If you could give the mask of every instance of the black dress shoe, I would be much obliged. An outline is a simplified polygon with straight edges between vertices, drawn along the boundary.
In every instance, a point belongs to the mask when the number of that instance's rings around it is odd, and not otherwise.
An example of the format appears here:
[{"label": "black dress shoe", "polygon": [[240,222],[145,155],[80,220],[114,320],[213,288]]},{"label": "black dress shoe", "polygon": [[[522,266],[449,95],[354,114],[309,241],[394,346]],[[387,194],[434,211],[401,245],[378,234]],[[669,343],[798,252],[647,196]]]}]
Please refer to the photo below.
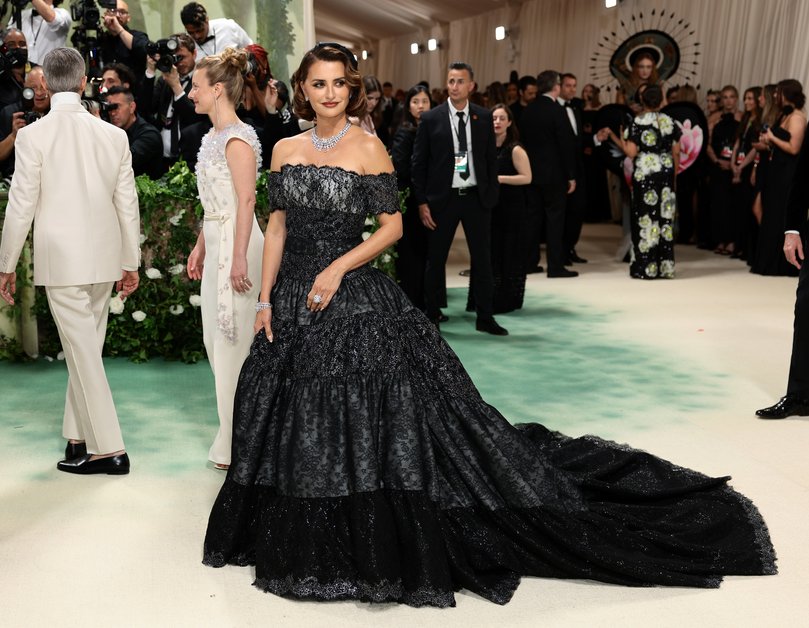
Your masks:
[{"label": "black dress shoe", "polygon": [[102,474],[119,475],[128,474],[130,470],[130,463],[127,453],[95,460],[91,460],[91,454],[86,454],[76,459],[60,461],[57,465],[58,470],[70,473],[79,474]]},{"label": "black dress shoe", "polygon": [[779,400],[776,404],[756,411],[756,415],[760,418],[765,419],[782,419],[793,415],[802,416],[809,416],[809,400],[803,399],[793,395],[786,395]]},{"label": "black dress shoe", "polygon": [[72,443],[68,442],[66,446],[65,453],[65,460],[72,460],[83,456],[87,454],[86,443]]},{"label": "black dress shoe", "polygon": [[562,268],[563,269],[551,271],[552,270],[548,270],[547,276],[550,278],[568,278],[577,277],[579,273],[578,272]]},{"label": "black dress shoe", "polygon": [[579,256],[575,251],[576,250],[572,250],[569,254],[568,258],[571,262],[576,263],[588,263],[588,260]]},{"label": "black dress shoe", "polygon": [[498,336],[508,336],[508,331],[500,325],[493,319],[477,319],[476,324],[476,330]]},{"label": "black dress shoe", "polygon": [[527,274],[533,274],[545,272],[543,266],[539,265],[536,266],[536,267],[527,271]]}]

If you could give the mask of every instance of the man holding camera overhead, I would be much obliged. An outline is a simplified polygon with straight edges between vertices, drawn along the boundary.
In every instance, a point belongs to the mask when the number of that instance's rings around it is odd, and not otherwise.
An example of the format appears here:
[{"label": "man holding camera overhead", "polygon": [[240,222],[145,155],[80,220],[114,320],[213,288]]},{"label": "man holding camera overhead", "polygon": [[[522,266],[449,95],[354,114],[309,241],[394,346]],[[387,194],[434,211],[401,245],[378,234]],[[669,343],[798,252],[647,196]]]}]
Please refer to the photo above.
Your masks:
[{"label": "man holding camera overhead", "polygon": [[[170,37],[177,45],[172,53],[150,55],[147,59],[147,67],[138,99],[141,115],[149,122],[159,129],[163,144],[163,163],[162,172],[166,172],[180,157],[180,140],[184,129],[192,124],[207,120],[207,116],[196,114],[194,104],[187,98],[191,88],[191,81],[195,65],[195,42],[188,34],[182,33]],[[161,71],[161,76],[156,79],[156,70]],[[161,42],[156,42],[156,46],[161,48]]]},{"label": "man holding camera overhead", "polygon": [[30,71],[26,77],[21,99],[0,109],[0,164],[0,176],[8,178],[13,175],[15,168],[15,146],[18,130],[34,122],[49,112],[50,108],[50,96],[45,85],[42,68],[38,66]]},{"label": "man holding camera overhead", "polygon": [[[47,53],[54,49],[65,45],[72,22],[70,12],[65,9],[57,8],[63,0],[30,0],[31,7],[23,10],[21,14],[21,24],[18,26],[25,36],[28,46],[28,59],[33,64],[40,65]],[[28,3],[15,0],[14,5],[19,6]],[[14,25],[10,19],[9,26]]]},{"label": "man holding camera overhead", "polygon": [[104,32],[99,39],[101,60],[104,66],[114,63],[121,63],[129,67],[140,82],[146,67],[146,47],[149,40],[146,33],[131,29],[127,26],[131,18],[128,5],[124,0],[117,0],[117,8],[113,10],[107,10],[103,16]]},{"label": "man holding camera overhead", "polygon": [[232,19],[224,18],[209,20],[206,9],[200,4],[196,2],[190,2],[184,6],[181,12],[181,20],[187,32],[194,40],[197,46],[196,53],[197,61],[209,55],[216,54],[229,47],[238,48],[245,48],[254,43],[244,29]]}]

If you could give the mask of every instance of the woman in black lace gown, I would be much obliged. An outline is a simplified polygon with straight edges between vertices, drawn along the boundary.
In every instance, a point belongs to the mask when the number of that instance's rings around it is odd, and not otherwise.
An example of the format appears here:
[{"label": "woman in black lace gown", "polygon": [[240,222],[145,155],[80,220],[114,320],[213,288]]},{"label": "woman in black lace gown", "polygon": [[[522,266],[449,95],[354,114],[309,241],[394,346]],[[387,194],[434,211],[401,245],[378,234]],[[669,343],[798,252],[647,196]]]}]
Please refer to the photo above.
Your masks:
[{"label": "woman in black lace gown", "polygon": [[755,258],[750,272],[765,275],[777,275],[798,276],[798,269],[787,262],[783,252],[787,199],[796,168],[798,155],[806,129],[807,119],[802,110],[805,103],[805,97],[800,82],[792,78],[778,82],[776,96],[781,109],[781,116],[776,126],[767,129],[761,138],[770,146],[770,160],[767,166],[761,192],[762,214]]},{"label": "woman in black lace gown", "polygon": [[[256,338],[241,373],[235,404],[232,463],[211,514],[204,546],[204,562],[210,566],[255,565],[255,586],[280,595],[319,600],[347,599],[445,607],[454,605],[454,592],[466,588],[496,603],[508,602],[523,575],[565,578],[589,578],[632,586],[669,585],[716,587],[724,574],[774,574],[774,555],[765,524],[752,503],[727,485],[727,478],[710,478],[639,451],[590,437],[571,439],[534,424],[514,427],[482,399],[448,344],[391,280],[366,264],[401,232],[395,177],[381,143],[355,128],[340,136],[347,115],[365,104],[353,54],[335,44],[321,44],[305,56],[295,78],[295,110],[306,119],[316,118],[318,135],[306,134],[279,142],[273,155],[270,194],[273,211],[267,230]],[[363,243],[361,235],[366,214],[379,214],[381,228]]]}]

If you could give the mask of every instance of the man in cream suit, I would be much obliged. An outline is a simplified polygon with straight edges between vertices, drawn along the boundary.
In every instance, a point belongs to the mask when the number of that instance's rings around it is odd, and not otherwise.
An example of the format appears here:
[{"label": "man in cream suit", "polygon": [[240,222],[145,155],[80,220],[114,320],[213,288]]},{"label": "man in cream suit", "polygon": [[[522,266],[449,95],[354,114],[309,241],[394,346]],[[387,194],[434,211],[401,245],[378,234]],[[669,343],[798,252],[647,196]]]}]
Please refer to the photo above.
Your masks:
[{"label": "man in cream suit", "polygon": [[63,431],[68,442],[64,459],[56,467],[69,473],[88,474],[97,473],[126,474],[130,468],[101,356],[111,293],[115,283],[125,297],[138,287],[139,245],[139,211],[126,132],[89,114],[79,102],[86,82],[84,60],[75,49],[59,48],[48,53],[43,62],[44,78],[51,96],[51,113],[19,131],[15,146],[17,164],[10,190],[0,249],[0,296],[13,305],[16,265],[32,222],[34,222],[34,284],[45,286],[49,305],[58,329],[68,368],[68,383]]}]

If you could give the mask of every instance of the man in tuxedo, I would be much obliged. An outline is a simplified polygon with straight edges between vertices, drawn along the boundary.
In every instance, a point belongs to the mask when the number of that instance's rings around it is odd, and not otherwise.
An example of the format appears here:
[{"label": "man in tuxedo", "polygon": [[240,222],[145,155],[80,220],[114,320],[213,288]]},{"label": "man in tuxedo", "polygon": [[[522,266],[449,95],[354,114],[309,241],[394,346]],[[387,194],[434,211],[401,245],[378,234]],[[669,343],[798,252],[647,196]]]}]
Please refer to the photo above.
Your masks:
[{"label": "man in tuxedo", "polygon": [[205,7],[196,2],[190,2],[182,8],[180,16],[187,33],[193,38],[197,45],[196,50],[196,57],[198,61],[207,56],[217,54],[229,47],[240,48],[253,44],[252,40],[243,28],[232,19],[224,18],[209,20]]},{"label": "man in tuxedo", "polygon": [[106,99],[110,123],[124,130],[127,134],[132,155],[132,165],[135,176],[146,174],[153,179],[161,177],[161,166],[162,142],[158,130],[151,124],[145,121],[137,112],[137,108],[132,91],[119,87],[114,87],[107,92]]},{"label": "man in tuxedo", "polygon": [[557,101],[560,91],[561,82],[559,73],[551,70],[546,70],[537,77],[537,87],[541,95],[525,107],[520,119],[519,130],[521,140],[529,156],[533,175],[532,183],[528,189],[528,206],[531,211],[531,222],[526,226],[531,247],[527,264],[528,270],[536,268],[539,261],[542,220],[545,220],[547,244],[547,277],[552,278],[576,277],[578,273],[565,268],[566,254],[564,243],[565,215],[568,195],[576,191],[575,140],[568,117]]},{"label": "man in tuxedo", "polygon": [[125,298],[138,287],[139,245],[139,209],[126,133],[90,114],[79,102],[86,83],[84,59],[75,49],[57,48],[44,57],[43,68],[52,106],[49,115],[19,130],[16,142],[17,166],[11,185],[0,247],[0,296],[11,305],[14,301],[17,262],[31,226],[34,221],[34,284],[44,286],[64,351],[68,372],[68,383],[62,435],[68,440],[64,460],[56,465],[60,471],[82,474],[128,474],[129,462],[101,357],[111,292],[115,284]]},{"label": "man in tuxedo", "polygon": [[786,395],[772,406],[758,410],[755,414],[762,419],[782,419],[792,415],[809,416],[809,265],[806,261],[806,252],[809,252],[809,219],[806,212],[809,207],[809,133],[804,137],[788,201],[785,228],[784,253],[788,262],[800,269],[794,314],[793,343]]},{"label": "man in tuxedo", "polygon": [[518,86],[518,100],[510,105],[510,109],[515,122],[518,126],[522,113],[529,103],[534,101],[538,95],[537,86],[537,82],[535,77],[530,75],[525,75],[519,79]]},{"label": "man in tuxedo", "polygon": [[190,125],[206,120],[207,116],[196,114],[194,105],[188,97],[192,86],[191,83],[196,61],[195,56],[196,43],[189,35],[182,33],[173,36],[179,44],[174,54],[177,60],[170,70],[156,79],[156,59],[149,56],[140,95],[137,101],[140,114],[148,122],[160,130],[163,147],[163,158],[160,173],[164,173],[180,158],[180,141],[184,131]]},{"label": "man in tuxedo", "polygon": [[491,209],[496,205],[499,191],[495,137],[491,112],[468,101],[475,87],[472,68],[467,63],[455,62],[450,65],[447,79],[448,101],[422,114],[416,136],[412,158],[412,183],[421,221],[429,231],[427,265],[425,277],[425,300],[427,316],[438,325],[447,256],[459,222],[463,224],[473,268],[471,283],[477,306],[476,330],[496,335],[507,335],[508,331],[497,324],[493,316],[493,275],[491,263]]},{"label": "man in tuxedo", "polygon": [[584,159],[582,135],[582,118],[580,104],[580,99],[576,98],[577,90],[577,80],[574,74],[566,73],[561,75],[560,95],[557,101],[563,106],[575,138],[575,171],[576,187],[573,193],[568,195],[565,216],[564,241],[564,250],[566,265],[573,263],[586,263],[587,261],[576,253],[575,248],[580,237],[583,221],[586,202],[586,196],[584,176]]}]

